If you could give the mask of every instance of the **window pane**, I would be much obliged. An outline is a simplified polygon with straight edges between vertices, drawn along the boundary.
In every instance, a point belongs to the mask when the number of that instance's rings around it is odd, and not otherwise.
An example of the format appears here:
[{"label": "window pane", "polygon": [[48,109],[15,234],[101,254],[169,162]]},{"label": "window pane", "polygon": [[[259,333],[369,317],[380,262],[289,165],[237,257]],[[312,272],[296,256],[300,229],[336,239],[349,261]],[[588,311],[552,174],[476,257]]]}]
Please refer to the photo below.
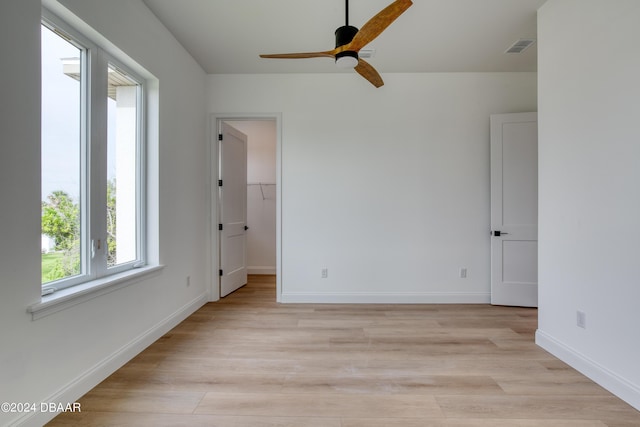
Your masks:
[{"label": "window pane", "polygon": [[108,135],[107,164],[108,174],[107,203],[107,230],[108,234],[107,243],[108,247],[107,266],[112,267],[138,259],[137,247],[138,223],[138,188],[139,163],[137,158],[138,138],[138,96],[139,84],[114,66],[108,65]]},{"label": "window pane", "polygon": [[41,29],[42,47],[42,138],[41,142],[42,196],[42,284],[80,274],[82,268],[80,244],[81,240],[81,199],[82,195],[81,160],[81,78],[81,66],[82,50],[75,46],[43,25]]}]

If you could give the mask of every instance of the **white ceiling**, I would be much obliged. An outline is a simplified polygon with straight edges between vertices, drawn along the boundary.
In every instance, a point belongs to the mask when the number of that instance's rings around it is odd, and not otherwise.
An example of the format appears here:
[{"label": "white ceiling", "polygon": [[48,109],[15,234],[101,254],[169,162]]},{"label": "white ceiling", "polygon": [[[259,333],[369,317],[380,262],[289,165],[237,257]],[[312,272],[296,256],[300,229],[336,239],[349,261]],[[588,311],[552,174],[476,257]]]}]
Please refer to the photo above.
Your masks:
[{"label": "white ceiling", "polygon": [[[345,0],[143,0],[147,5],[209,74],[282,73],[318,73],[339,71],[330,58],[296,59],[260,59],[258,54],[321,51],[334,49],[334,30],[345,23]],[[381,73],[398,72],[484,72],[537,71],[537,44],[519,54],[504,54],[505,50],[519,38],[536,38],[536,11],[547,0],[413,0],[414,4],[366,48],[375,48],[375,56],[367,61]],[[350,0],[349,5],[349,24],[358,28],[389,4],[392,0]]]}]

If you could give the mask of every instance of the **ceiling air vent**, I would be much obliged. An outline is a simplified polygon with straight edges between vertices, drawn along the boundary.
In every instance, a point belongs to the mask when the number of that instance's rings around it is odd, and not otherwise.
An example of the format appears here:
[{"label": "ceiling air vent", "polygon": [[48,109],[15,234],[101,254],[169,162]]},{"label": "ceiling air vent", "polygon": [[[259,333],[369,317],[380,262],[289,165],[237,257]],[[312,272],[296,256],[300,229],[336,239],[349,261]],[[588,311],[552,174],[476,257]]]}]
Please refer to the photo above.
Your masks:
[{"label": "ceiling air vent", "polygon": [[375,54],[375,49],[371,48],[362,48],[358,53],[359,57],[364,58],[372,58]]},{"label": "ceiling air vent", "polygon": [[521,53],[526,49],[535,43],[537,41],[534,39],[518,39],[515,43],[506,50],[505,53]]}]

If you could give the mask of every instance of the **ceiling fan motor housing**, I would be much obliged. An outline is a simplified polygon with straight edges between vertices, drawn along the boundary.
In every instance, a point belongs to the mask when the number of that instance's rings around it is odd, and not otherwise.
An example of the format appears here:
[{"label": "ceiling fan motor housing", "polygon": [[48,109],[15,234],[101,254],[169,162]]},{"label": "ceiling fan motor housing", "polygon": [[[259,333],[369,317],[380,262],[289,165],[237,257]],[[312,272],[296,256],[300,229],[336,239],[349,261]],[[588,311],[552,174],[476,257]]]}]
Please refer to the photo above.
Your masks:
[{"label": "ceiling fan motor housing", "polygon": [[[351,26],[347,25],[338,28],[335,32],[335,37],[336,41],[335,48],[345,45],[351,42],[358,31],[358,28]],[[358,53],[355,51],[351,51],[347,50],[337,53],[335,56],[336,61],[339,65],[341,58],[347,57],[355,59],[355,62],[350,58],[350,67],[356,66],[358,59]]]},{"label": "ceiling fan motor housing", "polygon": [[342,26],[335,30],[336,48],[342,46],[351,42],[358,31],[358,28],[352,26],[346,25],[347,26]]}]

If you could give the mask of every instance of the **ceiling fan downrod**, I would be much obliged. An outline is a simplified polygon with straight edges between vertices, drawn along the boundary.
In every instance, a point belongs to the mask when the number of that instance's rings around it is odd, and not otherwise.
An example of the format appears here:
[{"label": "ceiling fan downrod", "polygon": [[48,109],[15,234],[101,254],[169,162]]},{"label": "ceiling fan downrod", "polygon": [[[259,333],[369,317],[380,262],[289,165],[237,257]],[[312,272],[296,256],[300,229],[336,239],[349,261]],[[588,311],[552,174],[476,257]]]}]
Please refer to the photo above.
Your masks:
[{"label": "ceiling fan downrod", "polygon": [[345,26],[349,26],[349,4],[348,0],[345,0]]}]

